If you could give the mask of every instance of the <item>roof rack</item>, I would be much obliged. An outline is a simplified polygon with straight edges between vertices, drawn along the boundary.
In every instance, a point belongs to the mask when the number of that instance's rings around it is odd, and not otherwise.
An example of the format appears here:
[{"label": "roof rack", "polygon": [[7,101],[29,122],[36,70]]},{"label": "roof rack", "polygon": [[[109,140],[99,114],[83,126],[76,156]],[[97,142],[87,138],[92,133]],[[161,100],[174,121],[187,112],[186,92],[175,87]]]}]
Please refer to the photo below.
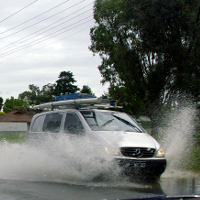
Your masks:
[{"label": "roof rack", "polygon": [[102,97],[98,98],[92,98],[78,99],[64,100],[60,101],[56,101],[45,103],[38,105],[33,106],[32,109],[35,110],[47,110],[62,109],[71,108],[80,109],[85,108],[83,109],[96,108],[107,108],[107,109],[111,107],[116,107],[113,105],[113,101],[111,101],[107,98]]}]

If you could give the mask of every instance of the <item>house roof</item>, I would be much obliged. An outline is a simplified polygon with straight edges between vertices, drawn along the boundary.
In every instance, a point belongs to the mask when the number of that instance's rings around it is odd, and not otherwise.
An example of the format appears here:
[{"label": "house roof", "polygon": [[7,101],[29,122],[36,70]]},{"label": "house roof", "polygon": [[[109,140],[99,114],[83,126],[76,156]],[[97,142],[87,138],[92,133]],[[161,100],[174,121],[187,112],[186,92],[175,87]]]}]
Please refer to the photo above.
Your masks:
[{"label": "house roof", "polygon": [[0,122],[31,122],[31,120],[33,116],[33,114],[31,113],[23,113],[16,110],[14,110],[10,112],[0,116]]}]

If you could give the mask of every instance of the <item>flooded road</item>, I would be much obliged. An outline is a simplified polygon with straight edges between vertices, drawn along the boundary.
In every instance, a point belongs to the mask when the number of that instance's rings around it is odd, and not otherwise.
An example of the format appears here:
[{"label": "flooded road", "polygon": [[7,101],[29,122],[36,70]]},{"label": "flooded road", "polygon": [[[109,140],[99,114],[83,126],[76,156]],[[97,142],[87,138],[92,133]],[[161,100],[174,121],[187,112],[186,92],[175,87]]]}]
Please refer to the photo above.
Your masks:
[{"label": "flooded road", "polygon": [[103,200],[128,199],[146,197],[154,197],[157,195],[165,195],[169,196],[180,195],[185,195],[200,194],[200,178],[180,178],[161,178],[158,184],[149,185],[147,184],[136,184],[127,182],[123,184],[114,186],[113,183],[88,183],[84,185],[78,185],[65,183],[47,182],[19,181],[21,180],[0,180],[0,200],[19,200],[51,200],[69,200],[67,199],[76,200]]},{"label": "flooded road", "polygon": [[160,185],[162,190],[165,195],[169,196],[186,195],[200,195],[200,177],[198,178],[185,178],[181,178],[175,177],[177,178],[162,178],[160,181]]},{"label": "flooded road", "polygon": [[[0,199],[15,200],[20,199],[27,200],[31,199],[44,200],[48,200],[52,199],[59,200],[69,199],[76,200],[83,199],[81,200],[108,199],[129,199],[129,198],[145,196],[146,194],[141,191],[134,190],[133,188],[119,188],[95,186],[72,185],[65,183],[38,182],[16,181],[6,180],[1,180],[0,189]],[[148,193],[148,197],[149,195],[151,193]],[[151,194],[152,196],[155,194]]]}]

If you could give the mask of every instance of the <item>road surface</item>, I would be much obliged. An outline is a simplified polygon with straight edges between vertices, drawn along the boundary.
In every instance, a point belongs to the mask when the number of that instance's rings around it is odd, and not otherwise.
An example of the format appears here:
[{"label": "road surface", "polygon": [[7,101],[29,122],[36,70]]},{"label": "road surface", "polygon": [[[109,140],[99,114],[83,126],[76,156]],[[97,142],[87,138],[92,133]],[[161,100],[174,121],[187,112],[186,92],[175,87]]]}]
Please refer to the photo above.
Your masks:
[{"label": "road surface", "polygon": [[82,185],[63,183],[49,182],[45,182],[14,180],[0,180],[0,200],[51,200],[90,200],[106,200],[125,199],[129,199],[143,197],[152,197],[158,195],[181,195],[200,194],[200,178],[162,178],[158,184],[146,184],[126,183],[119,185],[115,185],[115,187],[113,183],[89,183]]}]

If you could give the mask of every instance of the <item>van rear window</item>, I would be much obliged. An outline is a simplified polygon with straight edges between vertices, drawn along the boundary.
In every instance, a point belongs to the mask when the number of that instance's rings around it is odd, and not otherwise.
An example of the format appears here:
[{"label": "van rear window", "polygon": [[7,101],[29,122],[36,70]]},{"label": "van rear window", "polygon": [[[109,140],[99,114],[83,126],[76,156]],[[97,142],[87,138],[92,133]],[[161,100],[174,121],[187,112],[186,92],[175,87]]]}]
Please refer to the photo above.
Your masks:
[{"label": "van rear window", "polygon": [[44,121],[46,115],[40,115],[36,118],[35,119],[31,128],[31,132],[42,132],[42,129]]},{"label": "van rear window", "polygon": [[63,113],[48,113],[50,114],[46,114],[40,115],[38,116],[33,123],[32,127],[31,128],[31,132],[54,132],[56,133],[60,131],[62,119],[63,117]]},{"label": "van rear window", "polygon": [[62,113],[50,113],[52,114],[47,114],[44,121],[43,130],[45,132],[59,132],[61,125],[61,123],[63,115]]}]

